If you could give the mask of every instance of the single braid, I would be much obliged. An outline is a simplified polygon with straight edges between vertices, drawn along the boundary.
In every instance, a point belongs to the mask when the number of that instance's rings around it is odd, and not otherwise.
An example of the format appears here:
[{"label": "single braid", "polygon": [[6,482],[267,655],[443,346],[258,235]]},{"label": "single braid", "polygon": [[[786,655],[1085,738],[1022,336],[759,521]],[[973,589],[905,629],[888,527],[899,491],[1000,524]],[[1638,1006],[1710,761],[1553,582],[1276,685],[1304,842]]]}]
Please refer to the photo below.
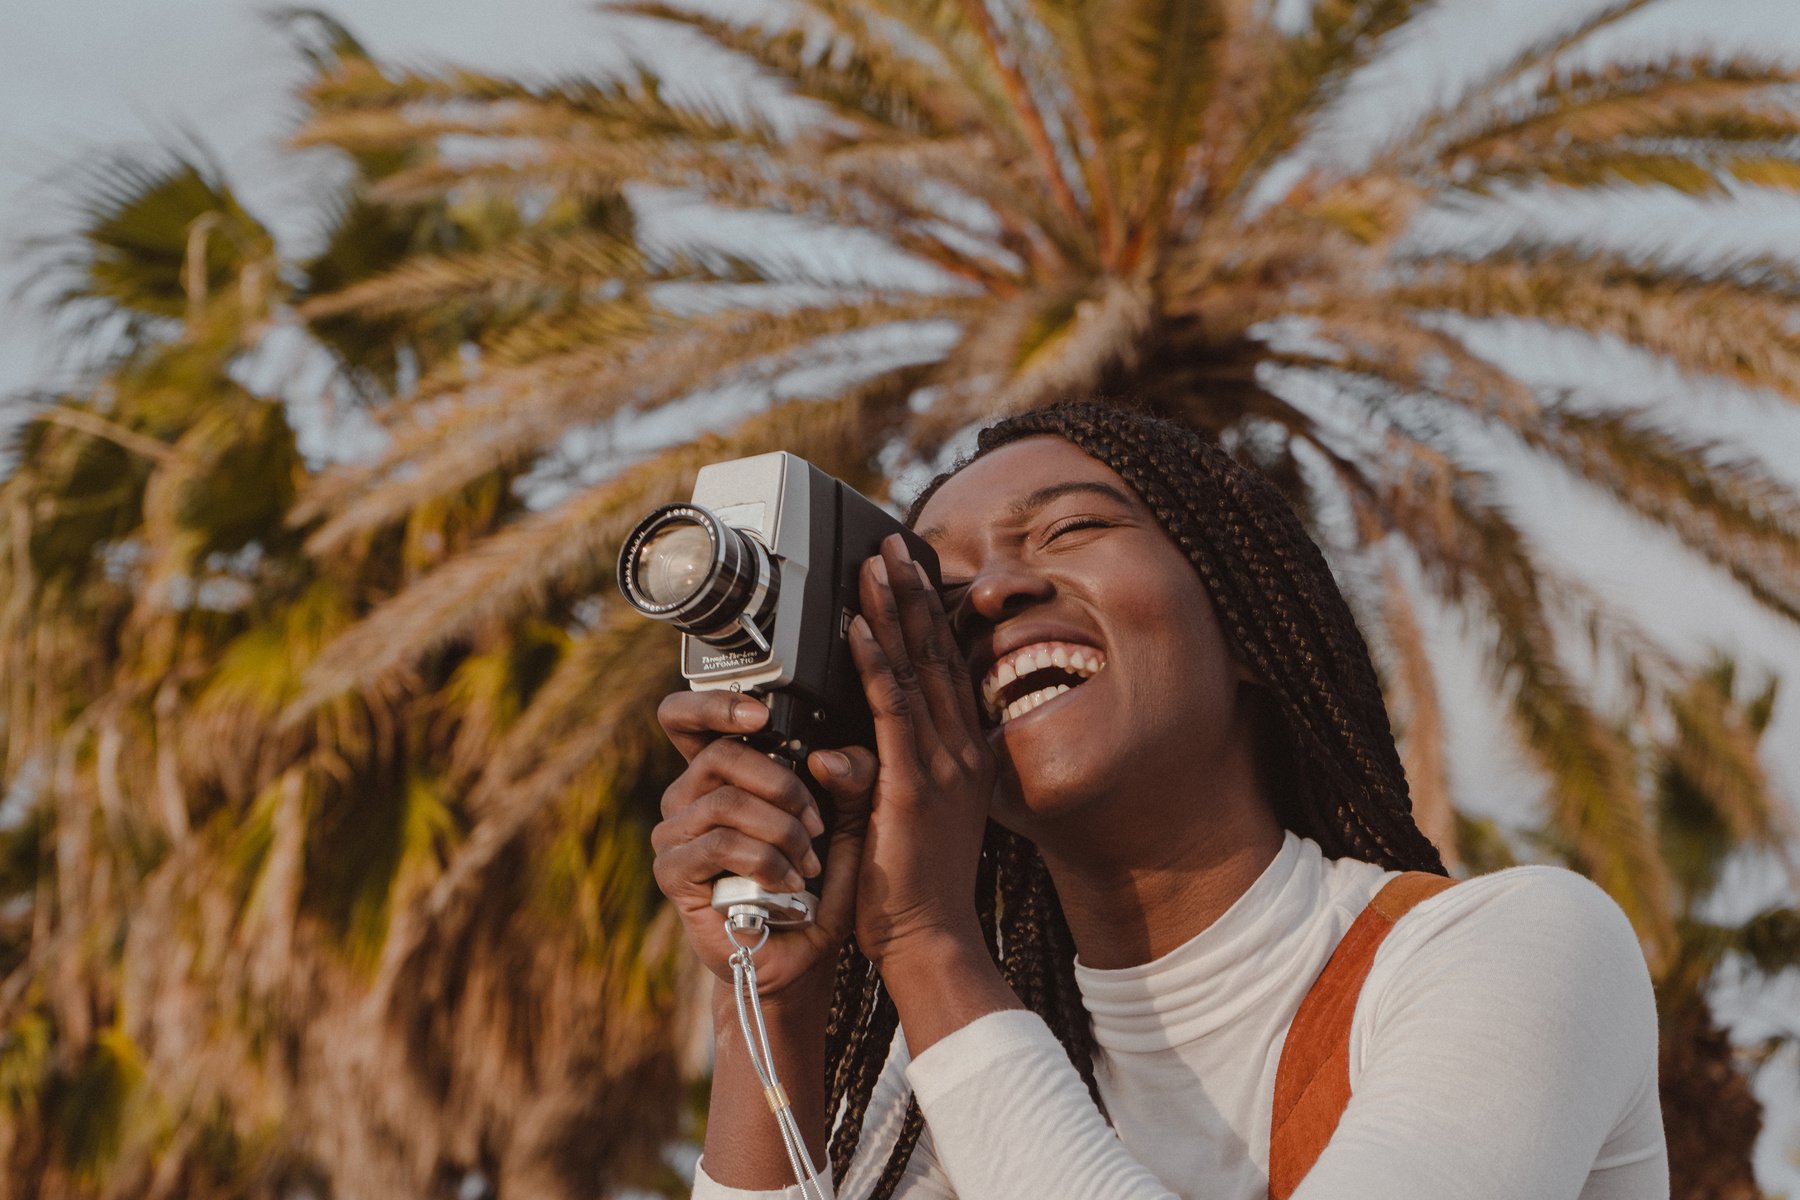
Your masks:
[{"label": "single braid", "polygon": [[[1391,869],[1445,873],[1440,855],[1413,821],[1406,781],[1370,654],[1324,557],[1277,486],[1194,430],[1162,418],[1094,404],[1072,404],[1009,417],[982,431],[970,462],[1022,438],[1049,435],[1069,441],[1125,479],[1196,570],[1233,649],[1259,680],[1259,764],[1281,825],[1318,843],[1328,857],[1359,859]],[[1099,1104],[1092,1026],[1074,978],[1074,941],[1041,855],[1028,839],[989,823],[978,877],[976,908],[985,937],[1003,976],[1028,1008],[1046,1020]],[[868,1103],[898,1026],[898,1014],[871,966],[851,942],[840,959],[827,1035],[828,1111],[838,1118],[830,1145],[833,1176],[840,1188],[863,1129]],[[917,1100],[909,1096],[900,1133],[871,1196],[891,1200],[924,1126]],[[932,481],[907,514],[909,526],[954,470]]]}]

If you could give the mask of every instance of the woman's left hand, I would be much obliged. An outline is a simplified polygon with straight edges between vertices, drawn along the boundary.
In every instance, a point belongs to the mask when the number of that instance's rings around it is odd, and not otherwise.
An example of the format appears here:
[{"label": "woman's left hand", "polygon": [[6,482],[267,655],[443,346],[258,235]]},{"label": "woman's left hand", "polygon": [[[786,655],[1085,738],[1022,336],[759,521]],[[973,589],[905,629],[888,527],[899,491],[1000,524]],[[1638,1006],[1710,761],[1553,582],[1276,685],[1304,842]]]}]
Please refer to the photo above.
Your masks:
[{"label": "woman's left hand", "polygon": [[880,554],[864,562],[860,582],[862,616],[852,621],[849,645],[874,717],[879,764],[858,886],[856,931],[861,951],[879,966],[894,954],[956,942],[982,944],[974,905],[976,871],[996,778],[996,764],[979,717],[974,687],[939,596],[896,534],[883,541]]}]

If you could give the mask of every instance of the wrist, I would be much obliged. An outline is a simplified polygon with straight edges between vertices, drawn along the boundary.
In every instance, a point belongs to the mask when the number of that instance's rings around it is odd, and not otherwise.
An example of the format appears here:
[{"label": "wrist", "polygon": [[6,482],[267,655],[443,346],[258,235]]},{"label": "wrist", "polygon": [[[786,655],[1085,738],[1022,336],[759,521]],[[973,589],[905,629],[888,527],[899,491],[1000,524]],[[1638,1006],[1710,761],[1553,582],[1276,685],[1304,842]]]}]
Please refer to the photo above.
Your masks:
[{"label": "wrist", "polygon": [[879,967],[883,981],[898,1009],[908,1045],[915,1058],[941,1038],[992,1012],[1023,1008],[1022,1002],[1005,981],[977,929],[973,937],[948,931],[927,937],[910,938],[885,953]]},{"label": "wrist", "polygon": [[992,966],[992,958],[979,925],[972,921],[961,927],[936,927],[912,933],[889,942],[874,961],[885,981],[900,976],[936,976],[947,970],[978,969]]},{"label": "wrist", "polygon": [[[795,1030],[822,1027],[828,1015],[834,971],[814,971],[775,992],[761,994],[759,998],[765,1023],[773,1030]],[[728,979],[715,979],[713,997],[713,1014],[716,1027],[736,1030],[739,1024],[733,983]]]}]

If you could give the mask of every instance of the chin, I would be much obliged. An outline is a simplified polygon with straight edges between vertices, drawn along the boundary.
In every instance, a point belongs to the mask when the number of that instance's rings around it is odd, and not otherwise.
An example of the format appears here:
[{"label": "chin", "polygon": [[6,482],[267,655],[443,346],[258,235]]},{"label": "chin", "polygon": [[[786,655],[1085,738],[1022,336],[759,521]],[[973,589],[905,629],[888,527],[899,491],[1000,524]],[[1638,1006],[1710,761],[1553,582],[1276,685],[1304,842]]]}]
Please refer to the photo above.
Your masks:
[{"label": "chin", "polygon": [[[1036,840],[1046,823],[1057,823],[1105,802],[1108,790],[1104,780],[1115,776],[1107,772],[1093,772],[1099,778],[1084,778],[1088,772],[1032,769],[1022,779],[1003,745],[998,751],[998,772],[992,816],[999,824],[1013,832]],[[1073,764],[1054,764],[1065,768]]]}]

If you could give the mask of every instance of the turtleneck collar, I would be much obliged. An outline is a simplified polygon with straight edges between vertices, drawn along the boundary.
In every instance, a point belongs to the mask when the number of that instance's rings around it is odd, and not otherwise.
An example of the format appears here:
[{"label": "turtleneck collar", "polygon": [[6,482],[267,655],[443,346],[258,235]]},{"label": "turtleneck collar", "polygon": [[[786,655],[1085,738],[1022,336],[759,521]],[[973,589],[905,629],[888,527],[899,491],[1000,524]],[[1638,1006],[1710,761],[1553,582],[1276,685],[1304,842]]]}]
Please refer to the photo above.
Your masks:
[{"label": "turtleneck collar", "polygon": [[1165,1049],[1208,1035],[1257,1005],[1288,973],[1283,967],[1306,950],[1307,932],[1317,921],[1326,887],[1326,861],[1318,845],[1289,831],[1277,855],[1253,883],[1218,919],[1182,945],[1150,963],[1105,971],[1075,963],[1076,979],[1099,1044],[1109,1051],[1142,1052]]}]

